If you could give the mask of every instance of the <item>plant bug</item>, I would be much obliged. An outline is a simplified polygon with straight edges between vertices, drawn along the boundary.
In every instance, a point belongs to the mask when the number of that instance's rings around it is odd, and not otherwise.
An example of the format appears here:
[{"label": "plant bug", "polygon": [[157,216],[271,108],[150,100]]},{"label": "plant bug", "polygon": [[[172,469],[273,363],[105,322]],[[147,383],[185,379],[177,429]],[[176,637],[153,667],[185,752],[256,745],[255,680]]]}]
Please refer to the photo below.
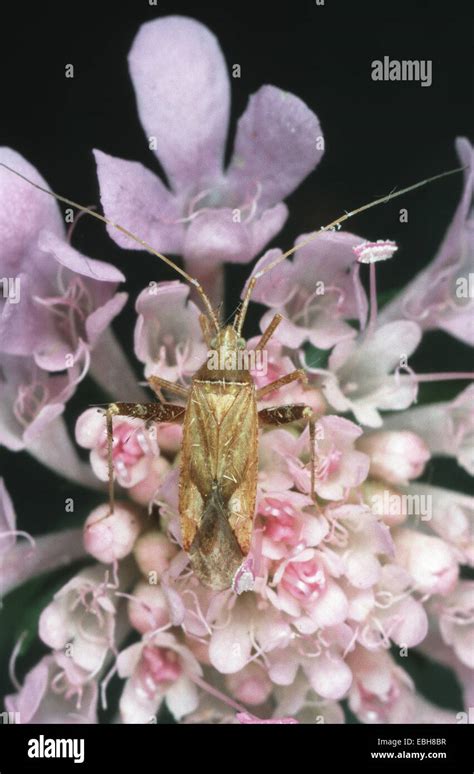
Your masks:
[{"label": "plant bug", "polygon": [[[239,584],[240,571],[250,550],[257,485],[258,459],[258,431],[260,426],[286,424],[302,420],[309,423],[311,479],[311,492],[314,500],[315,467],[314,462],[315,423],[311,408],[302,404],[285,405],[258,410],[257,402],[267,394],[296,380],[306,381],[305,371],[298,369],[257,390],[248,367],[211,368],[207,361],[195,372],[189,389],[156,376],[151,376],[148,381],[160,401],[141,403],[113,402],[106,408],[110,511],[114,511],[113,416],[138,418],[147,423],[178,422],[184,424],[179,487],[179,506],[183,547],[189,555],[193,570],[203,584],[215,590],[223,590],[232,586],[238,593],[250,587],[246,582]],[[204,339],[221,364],[237,362],[236,354],[245,347],[242,331],[251,296],[257,280],[303,246],[313,241],[322,232],[337,228],[350,217],[459,170],[444,172],[347,212],[272,261],[250,277],[241,305],[231,325],[222,325],[201,284],[171,260],[125,228],[93,210],[39,186],[6,165],[0,164],[35,187],[63,202],[119,230],[170,266],[195,288],[204,306],[200,321]],[[255,351],[263,350],[282,319],[277,313],[259,340]],[[185,400],[185,405],[161,402],[162,388]]]}]

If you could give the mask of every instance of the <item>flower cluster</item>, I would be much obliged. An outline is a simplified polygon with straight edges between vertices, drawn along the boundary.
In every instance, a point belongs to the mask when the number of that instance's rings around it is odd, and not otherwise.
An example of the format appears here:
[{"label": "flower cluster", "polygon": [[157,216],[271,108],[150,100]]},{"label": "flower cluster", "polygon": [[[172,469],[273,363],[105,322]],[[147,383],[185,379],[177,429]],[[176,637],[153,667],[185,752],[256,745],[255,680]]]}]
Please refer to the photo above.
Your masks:
[{"label": "flower cluster", "polygon": [[[316,419],[314,449],[303,423],[267,430],[260,437],[258,486],[252,545],[246,566],[253,579],[253,590],[239,593],[206,589],[194,575],[182,546],[178,508],[178,472],[182,427],[171,424],[149,425],[136,418],[114,417],[112,458],[120,496],[112,514],[105,502],[87,517],[81,547],[76,530],[40,539],[33,545],[16,543],[15,513],[2,484],[0,522],[2,591],[9,591],[31,574],[83,556],[95,559],[59,590],[39,618],[39,637],[51,650],[5,700],[7,710],[20,713],[21,722],[95,723],[112,675],[123,679],[118,715],[122,723],[153,723],[163,703],[176,721],[187,723],[344,723],[343,700],[362,723],[455,722],[455,714],[430,704],[419,692],[403,665],[403,656],[414,647],[453,669],[472,705],[474,656],[473,582],[462,578],[461,568],[474,565],[473,498],[419,480],[433,455],[451,456],[472,475],[474,412],[472,386],[449,402],[415,406],[419,382],[444,375],[418,375],[406,364],[427,329],[441,328],[465,342],[474,341],[472,308],[456,290],[473,265],[473,150],[463,138],[456,145],[466,175],[461,202],[435,261],[378,314],[374,283],[369,304],[359,274],[368,262],[375,283],[375,260],[392,258],[397,246],[388,241],[367,244],[361,236],[341,231],[324,232],[256,282],[254,299],[267,307],[260,324],[263,331],[276,311],[285,317],[267,348],[267,369],[252,373],[258,388],[305,364],[310,382],[289,385],[267,394],[260,407],[300,402],[310,406]],[[190,19],[169,16],[141,27],[128,58],[141,122],[167,176],[169,187],[142,165],[95,151],[104,213],[163,251],[177,252],[218,302],[224,262],[249,262],[279,230],[288,214],[283,200],[319,162],[321,132],[317,118],[298,98],[267,85],[252,96],[237,129],[234,154],[227,170],[222,169],[229,111],[229,82],[220,47],[207,29]],[[55,426],[57,468],[83,484],[91,481],[55,423],[81,374],[75,370],[81,358],[99,384],[107,387],[105,369],[121,369],[124,357],[106,329],[125,301],[115,290],[122,275],[114,268],[76,253],[65,236],[56,205],[5,172],[0,175],[1,256],[21,279],[25,302],[2,306],[0,361],[7,376],[2,385],[0,440],[14,451],[35,442],[47,464],[56,465],[49,452],[50,428]],[[175,281],[152,283],[136,300],[135,353],[147,377],[157,375],[187,387],[207,350],[199,329],[199,311],[185,284]],[[89,451],[92,471],[102,483],[109,477],[104,412],[90,407],[76,420],[76,442]],[[13,151],[1,150],[0,159],[38,181],[38,173]],[[282,253],[271,249],[258,261],[256,272]],[[324,369],[310,360],[316,349],[328,355]],[[123,247],[137,247],[113,229],[109,234]],[[62,373],[68,352],[74,357],[67,378]],[[140,398],[141,389],[134,385],[124,399]],[[30,208],[26,220],[19,212],[18,201]],[[126,368],[123,388],[134,381]]]}]

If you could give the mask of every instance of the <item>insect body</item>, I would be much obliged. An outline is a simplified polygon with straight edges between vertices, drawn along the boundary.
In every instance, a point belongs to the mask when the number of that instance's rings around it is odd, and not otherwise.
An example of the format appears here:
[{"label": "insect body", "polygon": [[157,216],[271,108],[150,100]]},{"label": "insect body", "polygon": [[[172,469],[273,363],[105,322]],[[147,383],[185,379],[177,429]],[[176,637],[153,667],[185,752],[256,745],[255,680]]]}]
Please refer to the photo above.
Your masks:
[{"label": "insect body", "polygon": [[[146,422],[178,422],[184,425],[179,488],[179,506],[183,547],[188,552],[194,572],[204,585],[216,590],[230,588],[250,548],[256,494],[258,459],[258,430],[260,425],[280,425],[302,420],[309,424],[311,456],[311,492],[314,498],[314,451],[315,427],[311,409],[307,406],[298,404],[268,408],[258,411],[258,401],[267,394],[295,380],[306,381],[304,371],[296,370],[256,390],[249,368],[236,369],[234,355],[245,346],[241,334],[247,308],[257,280],[298,249],[311,242],[323,232],[335,228],[354,215],[458,170],[443,173],[371,202],[341,216],[269,263],[250,278],[240,311],[231,325],[222,328],[209,300],[200,284],[170,259],[155,250],[151,246],[119,224],[92,210],[40,186],[4,164],[0,164],[42,191],[116,228],[173,268],[196,289],[207,312],[201,316],[201,326],[205,340],[213,352],[218,354],[219,368],[210,367],[210,361],[203,364],[194,376],[190,388],[171,383],[158,376],[150,377],[149,382],[160,402],[138,403],[110,403],[106,411],[108,451],[110,512],[114,510],[113,465],[113,416],[137,417]],[[256,351],[263,349],[282,319],[277,313],[256,346]],[[162,388],[185,399],[185,405],[162,403]],[[220,367],[228,362],[231,367]]]},{"label": "insect body", "polygon": [[[311,408],[298,404],[258,410],[257,401],[269,392],[296,380],[307,381],[303,370],[296,370],[257,390],[248,367],[237,370],[231,366],[237,362],[236,354],[246,346],[240,334],[246,304],[232,325],[218,328],[215,337],[209,341],[209,319],[204,315],[200,316],[203,332],[219,364],[230,363],[230,368],[213,369],[210,357],[194,375],[190,390],[156,376],[150,377],[149,382],[159,397],[163,388],[187,398],[185,406],[163,403],[132,404],[112,403],[107,410],[109,449],[110,483],[113,479],[112,446],[112,416],[133,416],[149,421],[174,421],[183,423],[183,434],[179,489],[179,507],[183,547],[189,554],[193,570],[203,584],[215,590],[223,590],[231,586],[250,549],[256,495],[258,464],[258,430],[260,425],[279,425],[301,420],[309,421],[310,435],[314,441],[314,425]],[[282,318],[277,313],[256,347],[263,348]],[[113,509],[113,491],[111,487],[110,496]]]},{"label": "insect body", "polygon": [[[194,571],[205,585],[220,589],[229,588],[250,547],[256,494],[258,459],[258,415],[255,386],[248,370],[212,370],[206,362],[194,376],[187,405],[183,436],[179,494],[179,506],[184,550],[189,552]],[[213,343],[215,349],[224,359],[236,349],[240,340],[233,327],[227,326],[220,331]]]}]

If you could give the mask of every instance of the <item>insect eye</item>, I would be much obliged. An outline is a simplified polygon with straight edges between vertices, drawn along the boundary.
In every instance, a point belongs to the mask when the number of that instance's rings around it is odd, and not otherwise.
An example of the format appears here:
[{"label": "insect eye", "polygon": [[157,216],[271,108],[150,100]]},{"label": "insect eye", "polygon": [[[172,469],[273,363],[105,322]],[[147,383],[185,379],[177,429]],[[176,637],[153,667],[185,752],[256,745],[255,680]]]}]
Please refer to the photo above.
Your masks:
[{"label": "insect eye", "polygon": [[237,341],[237,348],[240,349],[244,349],[246,345],[246,342],[244,338],[239,338]]}]

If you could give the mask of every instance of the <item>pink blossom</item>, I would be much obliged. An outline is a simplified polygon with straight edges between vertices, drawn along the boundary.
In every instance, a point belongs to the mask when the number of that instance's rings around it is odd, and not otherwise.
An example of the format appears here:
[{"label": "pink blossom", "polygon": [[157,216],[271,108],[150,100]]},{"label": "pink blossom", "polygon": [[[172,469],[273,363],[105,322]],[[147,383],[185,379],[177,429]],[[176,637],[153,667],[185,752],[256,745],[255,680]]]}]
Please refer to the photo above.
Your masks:
[{"label": "pink blossom", "polygon": [[471,384],[451,402],[432,403],[412,408],[408,411],[386,418],[385,425],[389,430],[409,430],[418,434],[424,441],[432,454],[438,456],[455,456],[459,464],[472,475],[474,474],[474,385]]},{"label": "pink blossom", "polygon": [[445,595],[452,591],[457,581],[459,570],[454,551],[443,541],[437,537],[429,536],[408,528],[402,528],[395,535],[395,541],[397,560],[401,566],[405,567],[412,577],[417,589],[425,593]]},{"label": "pink blossom", "polygon": [[[9,299],[2,303],[0,326],[1,351],[11,355],[32,357],[37,366],[48,371],[61,371],[78,361],[84,347],[93,348],[101,334],[122,308],[126,300],[126,294],[115,294],[117,284],[126,278],[112,265],[83,256],[68,243],[58,204],[2,167],[0,174],[0,224],[1,242],[0,261],[3,265],[2,275],[19,278],[21,291],[18,304]],[[3,147],[0,151],[0,160],[44,187],[46,183],[31,164],[13,150]]]},{"label": "pink blossom", "polygon": [[177,548],[163,533],[158,530],[148,530],[140,536],[135,543],[134,554],[137,563],[140,570],[144,576],[148,576],[154,572],[160,578],[169,567],[171,561],[177,552]]},{"label": "pink blossom", "polygon": [[147,723],[152,722],[162,702],[166,701],[168,708],[173,715],[178,720],[195,710],[198,704],[197,690],[192,678],[201,674],[201,669],[197,661],[187,648],[180,645],[171,634],[161,633],[144,639],[139,643],[132,645],[118,655],[117,665],[120,677],[127,679],[120,701],[120,713],[124,723]]},{"label": "pink blossom", "polygon": [[381,559],[394,555],[394,548],[390,530],[374,516],[367,506],[351,504],[339,504],[326,508],[325,515],[330,525],[325,540],[335,571],[345,575],[354,588],[366,589],[372,587],[380,580],[382,568]]},{"label": "pink blossom", "polygon": [[84,527],[84,545],[89,554],[101,562],[109,564],[121,559],[130,554],[143,526],[138,510],[127,503],[115,503],[114,512],[110,514],[110,505],[99,505],[87,518]]},{"label": "pink blossom", "polygon": [[349,603],[348,619],[357,623],[356,633],[358,642],[366,649],[371,651],[390,647],[391,641],[402,647],[414,647],[425,639],[428,629],[428,619],[424,606],[414,595],[414,582],[408,571],[396,564],[386,563],[382,568],[375,587],[357,590],[353,587],[347,587],[343,584]]},{"label": "pink blossom", "polygon": [[[313,385],[303,385],[298,380],[270,393],[259,401],[259,407],[304,403],[312,408],[315,415],[319,415],[325,412],[327,406],[321,391]],[[296,364],[285,352],[289,351],[275,338],[269,341],[265,351],[265,368],[251,368],[251,374],[257,389],[262,387],[295,370]],[[247,349],[252,350],[257,344],[260,338],[259,336],[251,339],[247,342]],[[278,337],[278,328],[275,336]]]},{"label": "pink blossom", "polygon": [[[141,420],[132,418],[113,417],[113,450],[114,472],[120,485],[126,487],[131,487],[145,479],[150,469],[153,451],[160,453],[156,446],[150,438]],[[90,461],[93,471],[100,480],[108,481],[107,440],[106,425],[104,413],[96,408],[89,408],[77,420],[75,432],[77,442],[83,447],[91,450]]]},{"label": "pink blossom", "polygon": [[246,667],[239,672],[226,677],[226,684],[232,696],[244,704],[251,706],[257,706],[264,703],[270,696],[272,691],[272,684],[267,672],[264,668],[256,663],[249,663]]},{"label": "pink blossom", "polygon": [[16,694],[11,694],[5,698],[5,705],[8,712],[18,713],[18,723],[23,724],[58,724],[97,723],[97,710],[98,690],[97,683],[87,679],[87,674],[74,665],[71,660],[62,654],[46,655],[39,663],[28,672],[23,683]]},{"label": "pink blossom", "polygon": [[472,297],[469,291],[469,276],[474,268],[474,229],[472,203],[474,174],[473,155],[472,146],[466,138],[456,138],[456,150],[461,164],[464,168],[464,189],[457,209],[443,241],[432,263],[422,270],[397,297],[382,310],[381,317],[383,322],[404,318],[414,320],[424,330],[439,328],[467,343],[474,344],[474,321],[472,305]]},{"label": "pink blossom", "polygon": [[459,660],[470,669],[474,669],[474,606],[473,602],[474,588],[474,581],[460,581],[456,588],[437,606],[441,614],[439,620],[440,629],[443,640],[452,647]]},{"label": "pink blossom", "polygon": [[[230,87],[226,64],[215,37],[199,22],[184,17],[169,16],[142,25],[133,43],[129,56],[129,67],[137,98],[138,113],[150,145],[154,149],[167,177],[169,188],[153,173],[137,162],[126,161],[95,151],[102,201],[106,214],[114,221],[125,225],[158,250],[183,255],[191,270],[211,289],[217,299],[221,291],[218,268],[222,262],[249,262],[280,229],[287,217],[287,208],[282,202],[316,166],[323,154],[316,140],[322,136],[317,118],[299,98],[272,86],[264,86],[252,96],[238,125],[233,156],[227,171],[222,168],[229,119]],[[120,246],[137,250],[138,245],[111,228],[110,233]]]},{"label": "pink blossom", "polygon": [[361,721],[367,723],[400,723],[413,722],[414,708],[413,684],[410,678],[401,668],[397,667],[388,653],[379,651],[370,653],[362,648],[358,648],[355,652],[347,657],[353,671],[354,680],[349,699],[349,706]]},{"label": "pink blossom", "polygon": [[[53,600],[42,612],[39,623],[39,634],[43,642],[55,650],[63,650],[68,644],[70,651],[69,656],[76,665],[87,672],[91,677],[97,674],[104,665],[109,649],[113,647],[117,613],[117,607],[113,600],[113,589],[107,581],[101,566],[84,569],[55,594]],[[122,567],[122,575],[125,575],[125,567]]]},{"label": "pink blossom", "polygon": [[[293,349],[297,349],[307,340],[320,349],[329,349],[339,342],[356,336],[355,330],[345,320],[366,316],[367,309],[364,291],[360,285],[354,286],[359,281],[348,271],[354,263],[352,248],[360,242],[360,238],[350,233],[324,232],[313,242],[297,250],[292,262],[286,261],[257,281],[252,299],[270,307],[261,320],[262,331],[268,325],[275,312],[279,311],[285,317],[278,329],[277,337],[280,342]],[[254,275],[281,254],[281,250],[269,250],[255,266]],[[296,240],[296,245],[305,243],[309,235],[303,235]],[[361,309],[357,307],[355,298],[360,298]]]},{"label": "pink blossom", "polygon": [[398,321],[374,328],[368,327],[364,332],[354,339],[342,341],[335,346],[330,356],[327,371],[311,367],[311,363],[306,365],[309,371],[320,374],[324,396],[333,408],[340,412],[352,411],[359,423],[371,427],[380,427],[382,423],[381,410],[399,410],[408,408],[417,396],[417,384],[408,375],[401,376],[396,369],[400,366],[400,356],[407,357],[415,350],[421,340],[421,331],[415,323],[407,321]]},{"label": "pink blossom", "polygon": [[426,523],[442,540],[453,548],[459,561],[464,564],[474,566],[474,497],[452,490],[421,483],[414,483],[404,489],[404,493],[409,497],[413,497],[426,503],[428,516]]},{"label": "pink blossom", "polygon": [[170,619],[169,611],[167,601],[165,594],[160,586],[151,584],[144,581],[140,581],[133,591],[128,603],[128,615],[131,625],[142,634],[164,627],[169,623]]},{"label": "pink blossom", "polygon": [[179,281],[152,283],[149,287],[142,291],[137,300],[136,307],[138,315],[134,336],[135,352],[138,359],[145,364],[145,376],[158,375],[170,381],[188,383],[191,377],[206,359],[207,347],[203,341],[199,325],[200,311],[194,303],[188,299],[190,287],[180,282]]},{"label": "pink blossom", "polygon": [[333,579],[323,555],[310,547],[292,555],[282,562],[274,572],[272,582],[266,591],[268,597],[275,607],[295,619],[294,623],[301,632],[312,633],[321,627],[331,626],[344,622],[348,608],[347,600],[341,588]]},{"label": "pink blossom", "polygon": [[379,431],[374,433],[365,434],[358,442],[358,448],[370,456],[370,474],[376,478],[384,480],[392,484],[402,484],[419,477],[423,472],[425,465],[430,457],[430,453],[422,439],[410,431],[392,432]]},{"label": "pink blossom", "polygon": [[296,724],[299,722],[295,719],[291,718],[276,718],[264,720],[255,717],[248,713],[238,713],[236,717],[241,724]]}]

